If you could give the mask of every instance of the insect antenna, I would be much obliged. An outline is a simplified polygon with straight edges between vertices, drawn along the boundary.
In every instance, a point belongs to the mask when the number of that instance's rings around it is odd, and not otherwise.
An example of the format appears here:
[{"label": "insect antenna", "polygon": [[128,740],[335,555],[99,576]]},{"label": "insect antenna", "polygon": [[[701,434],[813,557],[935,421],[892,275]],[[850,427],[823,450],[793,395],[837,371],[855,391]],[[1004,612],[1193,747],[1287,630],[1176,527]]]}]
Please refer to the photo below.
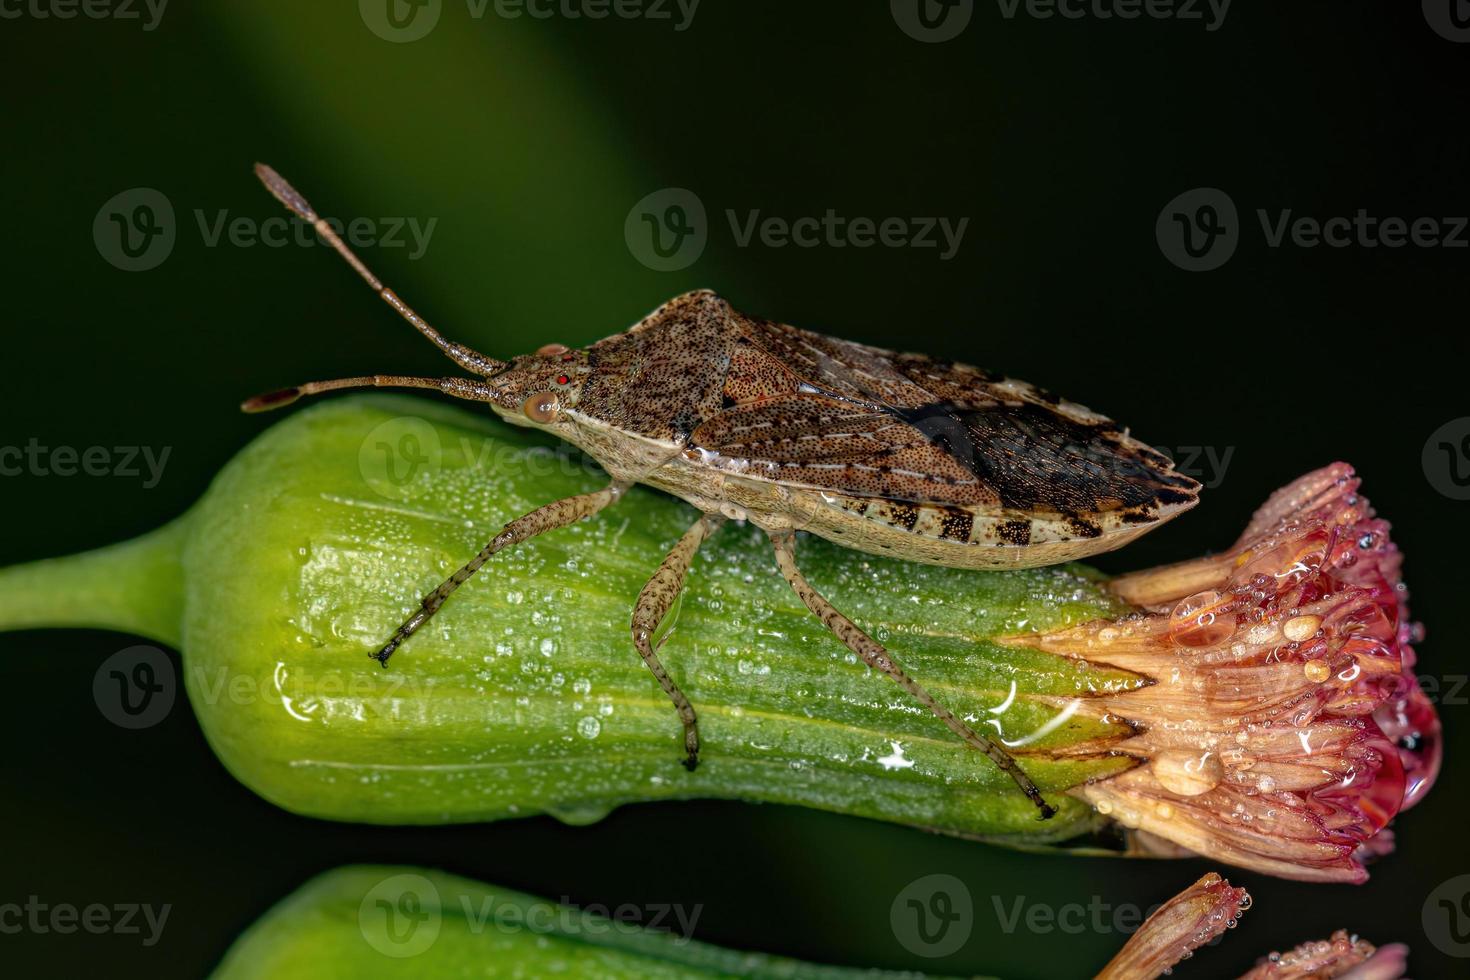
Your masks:
[{"label": "insect antenna", "polygon": [[256,175],[275,198],[301,219],[311,224],[322,240],[332,247],[386,303],[461,367],[475,374],[489,376],[505,368],[508,363],[488,357],[464,345],[449,341],[378,279],[299,192],[271,167],[257,162],[254,169]]},{"label": "insect antenna", "polygon": [[344,389],[372,387],[388,387],[433,389],[452,396],[468,400],[490,401],[494,390],[491,385],[479,380],[455,377],[435,378],[389,375],[372,375],[306,383],[281,389],[255,396],[241,403],[241,410],[251,413],[266,411],[288,405],[305,396]]}]

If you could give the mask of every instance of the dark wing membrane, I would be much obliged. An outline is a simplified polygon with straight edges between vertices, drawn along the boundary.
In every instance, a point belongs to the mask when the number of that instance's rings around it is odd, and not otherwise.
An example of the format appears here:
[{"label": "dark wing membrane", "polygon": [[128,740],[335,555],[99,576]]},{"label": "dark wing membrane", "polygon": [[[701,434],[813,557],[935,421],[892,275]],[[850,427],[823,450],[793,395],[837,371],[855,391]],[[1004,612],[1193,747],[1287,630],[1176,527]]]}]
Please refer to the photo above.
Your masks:
[{"label": "dark wing membrane", "polygon": [[[730,441],[719,453],[749,461],[751,474],[833,489],[859,496],[883,496],[912,502],[966,505],[993,512],[1082,518],[1090,514],[1115,513],[1123,520],[1149,521],[1157,507],[1193,503],[1199,484],[1173,471],[1169,459],[1130,437],[1109,419],[1021,382],[962,365],[855,344],[768,321],[746,319],[748,340],[797,380],[808,401],[771,405],[768,398],[723,412],[695,432],[695,444],[707,448],[700,433]],[[758,411],[768,434],[780,433],[778,441],[727,438],[728,413]],[[854,434],[831,406],[845,406],[849,415],[868,417],[870,429]],[[791,408],[822,402],[831,417],[802,416]]]}]

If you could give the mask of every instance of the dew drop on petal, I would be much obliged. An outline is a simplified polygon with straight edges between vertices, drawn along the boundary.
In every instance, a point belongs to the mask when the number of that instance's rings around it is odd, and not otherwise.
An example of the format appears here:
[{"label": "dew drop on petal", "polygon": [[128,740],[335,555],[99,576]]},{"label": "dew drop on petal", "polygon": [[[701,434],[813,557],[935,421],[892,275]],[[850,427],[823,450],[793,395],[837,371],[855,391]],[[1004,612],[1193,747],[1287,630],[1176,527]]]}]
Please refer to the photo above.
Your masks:
[{"label": "dew drop on petal", "polygon": [[1228,600],[1215,591],[1207,590],[1188,596],[1177,603],[1171,614],[1169,628],[1170,638],[1178,645],[1188,647],[1198,647],[1216,644],[1225,640],[1234,632],[1236,621],[1235,614],[1223,610]]},{"label": "dew drop on petal", "polygon": [[1302,642],[1311,638],[1316,634],[1322,623],[1321,617],[1313,615],[1303,615],[1290,618],[1283,624],[1282,631],[1285,637],[1292,642]]},{"label": "dew drop on petal", "polygon": [[1224,777],[1224,767],[1216,754],[1208,751],[1201,754],[1179,749],[1161,751],[1152,761],[1152,770],[1155,777],[1166,790],[1181,796],[1198,796],[1215,788]]}]

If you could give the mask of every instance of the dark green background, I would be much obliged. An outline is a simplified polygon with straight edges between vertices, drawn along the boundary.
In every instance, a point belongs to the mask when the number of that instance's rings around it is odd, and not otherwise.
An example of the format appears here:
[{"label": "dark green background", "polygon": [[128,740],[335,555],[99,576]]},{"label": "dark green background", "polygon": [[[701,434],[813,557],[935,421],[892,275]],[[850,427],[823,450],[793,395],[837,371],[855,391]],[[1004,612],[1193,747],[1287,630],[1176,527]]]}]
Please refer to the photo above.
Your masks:
[{"label": "dark green background", "polygon": [[[443,373],[447,365],[321,248],[204,246],[193,210],[259,219],[280,213],[249,175],[253,160],[271,161],[329,214],[439,218],[425,257],[369,249],[378,272],[447,333],[503,357],[554,340],[580,344],[618,330],[675,292],[709,284],[742,308],[849,338],[957,357],[1028,378],[1108,413],[1156,445],[1235,447],[1226,477],[1198,510],[1101,564],[1119,570],[1226,546],[1269,490],[1335,457],[1353,461],[1407,554],[1425,674],[1464,677],[1466,513],[1427,482],[1419,453],[1434,428],[1464,414],[1466,250],[1267,249],[1253,216],[1257,207],[1313,215],[1465,216],[1469,48],[1436,37],[1414,3],[1237,3],[1218,32],[1182,21],[1007,20],[986,0],[958,40],[921,45],[896,28],[886,2],[703,2],[687,32],[665,21],[472,18],[453,0],[427,39],[392,45],[368,32],[353,2],[172,2],[154,32],[125,21],[0,19],[5,201],[3,444],[172,446],[159,487],[119,478],[4,478],[0,564],[68,552],[145,532],[188,507],[223,463],[266,424],[235,411],[241,396],[296,380],[366,372]],[[200,976],[244,926],[311,874],[350,861],[421,863],[576,902],[702,904],[699,939],[833,962],[1049,977],[1087,976],[1123,942],[1121,934],[1001,933],[992,904],[1158,903],[1208,867],[1029,856],[816,812],[713,803],[632,807],[580,830],[545,819],[442,829],[377,829],[312,822],[271,808],[232,780],[212,757],[186,708],[142,733],[112,727],[92,704],[91,675],[128,637],[72,630],[0,636],[3,676],[0,901],[172,903],[163,941],[151,950],[124,936],[0,936],[0,968],[10,974]],[[1228,941],[1180,968],[1180,977],[1233,976],[1264,952],[1345,927],[1414,946],[1414,976],[1464,975],[1422,935],[1420,906],[1435,884],[1470,869],[1465,836],[1466,708],[1443,704],[1449,760],[1436,793],[1396,825],[1399,849],[1363,888],[1306,886],[1236,872],[1258,903]],[[778,215],[969,216],[961,252],[945,263],[932,250],[735,247],[723,209]],[[1247,225],[1240,251],[1221,271],[1188,275],[1163,260],[1153,221],[1172,196],[1202,184],[1228,190]],[[638,264],[624,243],[623,220],[639,197],[669,185],[694,189],[715,222],[707,251],[689,270],[660,274]],[[925,962],[894,940],[888,905],[909,880],[940,871],[961,876],[977,901],[974,938],[950,959]],[[127,274],[102,261],[90,230],[103,201],[138,185],[161,189],[178,213],[178,244],[158,269]]]}]

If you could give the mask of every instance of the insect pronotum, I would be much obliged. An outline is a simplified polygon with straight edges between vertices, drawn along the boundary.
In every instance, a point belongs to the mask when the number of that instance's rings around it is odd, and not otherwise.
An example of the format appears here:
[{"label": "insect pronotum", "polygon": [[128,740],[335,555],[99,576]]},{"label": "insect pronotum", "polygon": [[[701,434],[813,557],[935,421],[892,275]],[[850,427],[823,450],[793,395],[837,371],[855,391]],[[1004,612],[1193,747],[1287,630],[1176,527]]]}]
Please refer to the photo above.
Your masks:
[{"label": "insect pronotum", "polygon": [[632,620],[632,643],[671,700],[683,725],[686,768],[698,765],[699,739],[695,709],[660,660],[656,632],[680,592],[696,551],[726,518],[748,521],[768,533],[780,572],[812,613],[866,664],[888,675],[963,740],[1002,768],[1047,818],[1056,812],[1010,754],[935,700],[886,650],[810,585],[796,564],[796,531],[804,530],[858,551],[959,568],[1017,568],[1051,564],[1117,548],[1197,503],[1198,484],[1104,417],[1027,384],[965,365],[851,343],[740,313],[712,291],[695,291],[670,300],[630,329],[580,350],[553,343],[505,362],[446,339],[375,276],[294,188],[269,167],[257,164],[255,173],[278,200],[315,229],[379,296],[473,378],[378,375],[308,383],[249,399],[245,411],[273,409],[310,394],[358,387],[414,387],[486,403],[507,421],[552,432],[590,454],[611,477],[607,487],[546,504],[510,522],[468,563],[430,593],[372,656],[383,664],[495,553],[542,533],[572,524],[615,503],[629,486],[639,482],[677,495],[702,513],[665,558],[637,598]]}]

